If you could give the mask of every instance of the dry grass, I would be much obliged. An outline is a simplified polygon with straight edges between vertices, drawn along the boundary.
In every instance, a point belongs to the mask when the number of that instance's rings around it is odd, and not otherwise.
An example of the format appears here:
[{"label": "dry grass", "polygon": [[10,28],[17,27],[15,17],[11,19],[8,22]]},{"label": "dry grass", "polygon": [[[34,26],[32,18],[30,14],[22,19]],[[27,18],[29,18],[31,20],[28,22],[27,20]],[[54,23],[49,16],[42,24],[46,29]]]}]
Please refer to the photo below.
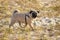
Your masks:
[{"label": "dry grass", "polygon": [[[54,26],[53,25],[50,25],[46,27],[42,27],[42,26],[40,26],[38,27],[38,26],[34,27],[35,28],[35,31],[31,31],[31,28],[28,26],[25,28],[25,31],[23,30],[24,28],[22,28],[22,31],[19,25],[17,25],[17,27],[15,26],[11,28],[9,32],[9,22],[10,22],[10,17],[11,17],[13,11],[16,9],[19,10],[21,12],[29,11],[31,9],[39,10],[40,11],[39,18],[41,18],[41,17],[49,17],[49,18],[53,18],[53,17],[60,17],[60,11],[59,11],[60,10],[60,4],[57,3],[60,2],[60,0],[57,0],[57,1],[53,2],[53,4],[51,4],[51,6],[49,7],[44,6],[41,2],[38,1],[38,0],[0,0],[0,40],[60,40],[60,24],[59,23],[56,23],[56,25]],[[49,6],[48,4],[47,6]],[[51,2],[52,3],[52,2]],[[49,4],[49,3],[48,3]],[[42,5],[41,4],[42,4]],[[58,4],[58,5],[57,4]]]}]

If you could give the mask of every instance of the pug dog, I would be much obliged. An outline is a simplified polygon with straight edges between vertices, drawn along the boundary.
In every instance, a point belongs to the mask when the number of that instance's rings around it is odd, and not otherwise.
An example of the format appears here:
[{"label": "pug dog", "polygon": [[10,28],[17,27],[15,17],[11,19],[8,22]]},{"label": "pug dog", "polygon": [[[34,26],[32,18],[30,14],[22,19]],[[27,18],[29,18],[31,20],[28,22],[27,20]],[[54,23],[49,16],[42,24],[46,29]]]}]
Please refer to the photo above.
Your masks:
[{"label": "pug dog", "polygon": [[32,20],[36,18],[38,13],[40,12],[38,11],[31,10],[28,12],[24,13],[20,13],[16,10],[15,10],[12,15],[10,24],[9,25],[9,29],[14,23],[18,22],[20,26],[20,28],[21,26],[22,28],[21,23],[25,23],[25,28],[27,25],[28,24],[31,28],[33,30],[34,30],[32,26],[31,25]]}]

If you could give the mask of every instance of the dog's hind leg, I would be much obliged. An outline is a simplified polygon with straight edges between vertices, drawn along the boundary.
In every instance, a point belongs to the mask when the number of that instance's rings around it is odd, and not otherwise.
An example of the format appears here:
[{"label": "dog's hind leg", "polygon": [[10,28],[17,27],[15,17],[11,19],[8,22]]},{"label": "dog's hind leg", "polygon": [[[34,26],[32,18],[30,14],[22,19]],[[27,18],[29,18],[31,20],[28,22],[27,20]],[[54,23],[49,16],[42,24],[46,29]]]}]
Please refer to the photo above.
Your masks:
[{"label": "dog's hind leg", "polygon": [[23,28],[24,28],[28,25],[26,23],[24,26],[24,27],[21,26],[21,22],[19,22],[20,27]]},{"label": "dog's hind leg", "polygon": [[9,28],[11,28],[11,27],[16,21],[13,19],[12,18],[10,25],[9,23]]},{"label": "dog's hind leg", "polygon": [[23,27],[21,26],[21,22],[18,22],[20,26],[20,30],[25,31],[25,26]]},{"label": "dog's hind leg", "polygon": [[11,20],[11,23],[9,25],[9,34],[11,31],[10,32],[11,25],[12,27],[15,22],[15,20]]}]

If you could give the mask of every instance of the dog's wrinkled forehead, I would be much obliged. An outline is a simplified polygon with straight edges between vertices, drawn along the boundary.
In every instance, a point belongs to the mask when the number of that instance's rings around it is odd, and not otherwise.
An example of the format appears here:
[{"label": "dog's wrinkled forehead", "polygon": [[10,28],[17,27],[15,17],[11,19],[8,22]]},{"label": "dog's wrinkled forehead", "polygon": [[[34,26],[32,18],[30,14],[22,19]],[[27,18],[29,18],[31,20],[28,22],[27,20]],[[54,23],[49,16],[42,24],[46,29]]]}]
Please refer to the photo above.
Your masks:
[{"label": "dog's wrinkled forehead", "polygon": [[39,13],[39,11],[35,11],[31,10],[30,13],[30,14],[33,13]]}]

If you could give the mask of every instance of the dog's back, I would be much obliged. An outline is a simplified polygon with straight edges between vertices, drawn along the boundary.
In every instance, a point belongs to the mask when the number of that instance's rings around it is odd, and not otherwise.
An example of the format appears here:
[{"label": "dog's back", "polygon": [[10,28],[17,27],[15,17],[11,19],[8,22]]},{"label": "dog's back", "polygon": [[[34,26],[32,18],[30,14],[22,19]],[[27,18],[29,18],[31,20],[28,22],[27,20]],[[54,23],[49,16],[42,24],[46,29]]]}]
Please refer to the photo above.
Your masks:
[{"label": "dog's back", "polygon": [[12,17],[10,17],[14,20],[21,22],[25,22],[25,14],[27,13],[22,14],[24,13],[19,13],[18,11],[14,11]]}]

